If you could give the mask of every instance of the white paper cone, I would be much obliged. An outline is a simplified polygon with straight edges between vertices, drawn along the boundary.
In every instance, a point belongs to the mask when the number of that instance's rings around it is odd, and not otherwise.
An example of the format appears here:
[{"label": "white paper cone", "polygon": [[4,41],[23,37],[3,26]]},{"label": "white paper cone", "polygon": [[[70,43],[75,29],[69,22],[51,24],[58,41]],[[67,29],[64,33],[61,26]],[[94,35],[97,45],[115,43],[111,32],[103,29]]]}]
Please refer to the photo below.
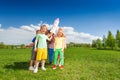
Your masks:
[{"label": "white paper cone", "polygon": [[57,29],[58,29],[59,22],[59,18],[55,19],[52,27],[50,31],[51,32],[55,34]]}]

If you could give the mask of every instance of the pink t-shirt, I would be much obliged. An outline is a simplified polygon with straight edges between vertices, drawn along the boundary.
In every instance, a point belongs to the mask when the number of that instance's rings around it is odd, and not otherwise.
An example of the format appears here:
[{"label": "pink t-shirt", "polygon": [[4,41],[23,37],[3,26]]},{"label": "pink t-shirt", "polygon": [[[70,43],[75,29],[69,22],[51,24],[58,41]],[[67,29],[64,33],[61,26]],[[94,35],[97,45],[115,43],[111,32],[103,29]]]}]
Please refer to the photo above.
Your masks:
[{"label": "pink t-shirt", "polygon": [[52,39],[52,41],[48,42],[48,48],[54,49],[54,40],[55,34]]},{"label": "pink t-shirt", "polygon": [[48,44],[48,48],[54,49],[54,42],[53,41],[49,43]]}]

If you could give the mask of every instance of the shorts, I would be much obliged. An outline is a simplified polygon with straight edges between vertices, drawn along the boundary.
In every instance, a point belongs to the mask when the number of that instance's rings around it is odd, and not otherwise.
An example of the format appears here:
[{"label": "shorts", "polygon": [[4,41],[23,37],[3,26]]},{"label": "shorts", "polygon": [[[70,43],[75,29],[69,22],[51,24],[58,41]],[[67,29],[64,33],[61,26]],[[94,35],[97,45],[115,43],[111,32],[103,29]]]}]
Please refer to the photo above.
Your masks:
[{"label": "shorts", "polygon": [[36,60],[36,51],[35,53],[34,49],[32,49],[31,58],[31,60]]},{"label": "shorts", "polygon": [[40,60],[47,59],[47,48],[38,48],[37,51],[36,60]]}]

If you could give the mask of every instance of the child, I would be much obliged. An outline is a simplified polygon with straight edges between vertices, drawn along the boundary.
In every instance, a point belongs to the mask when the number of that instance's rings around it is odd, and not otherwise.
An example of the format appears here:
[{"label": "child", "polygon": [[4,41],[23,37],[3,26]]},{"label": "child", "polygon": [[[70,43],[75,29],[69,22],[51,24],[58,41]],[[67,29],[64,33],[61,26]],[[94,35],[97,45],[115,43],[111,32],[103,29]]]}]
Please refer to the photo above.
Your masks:
[{"label": "child", "polygon": [[53,25],[51,29],[49,30],[48,31],[46,34],[50,34],[52,37],[51,41],[48,41],[48,51],[49,59],[49,63],[52,64],[54,52],[54,34],[55,34],[58,27],[59,22],[59,18],[57,18],[56,20],[55,18]]},{"label": "child", "polygon": [[[37,51],[36,59],[35,64],[34,73],[37,73],[39,64],[39,61],[42,61],[42,63],[41,66],[42,64],[41,68],[42,70],[46,70],[45,65],[45,61],[47,58],[47,44],[46,40],[50,40],[52,38],[48,38],[49,34],[47,37],[45,34],[47,30],[47,29],[46,25],[42,25],[40,29],[41,31],[41,33],[36,36],[35,44],[34,48],[35,46],[34,50]],[[37,48],[36,46],[37,44]]]},{"label": "child", "polygon": [[[61,64],[60,59],[60,54],[58,54],[58,62],[57,64],[60,68]],[[64,35],[65,40],[64,38],[64,48],[66,48],[66,37]],[[60,28],[59,27],[58,32],[61,31],[63,32],[63,30],[64,29]],[[64,57],[64,51],[63,53],[63,59]]]},{"label": "child", "polygon": [[[48,52],[49,60],[49,64],[52,64],[53,60],[54,50],[54,34],[53,32],[51,41],[48,41]],[[48,34],[50,34],[50,31],[48,31]]]},{"label": "child", "polygon": [[62,28],[59,28],[57,35],[55,38],[54,47],[54,52],[55,50],[54,57],[54,64],[53,69],[57,69],[56,68],[58,61],[58,54],[60,54],[60,62],[61,64],[60,69],[63,69],[64,68],[63,64],[64,66],[64,61],[63,54],[65,46],[65,37],[63,33],[63,30],[59,30]]},{"label": "child", "polygon": [[[32,51],[31,58],[29,66],[29,70],[34,70],[34,65],[36,57],[36,52],[34,50],[34,45],[36,37],[36,36],[32,39],[32,44],[31,42],[28,46],[27,44],[26,47],[32,47]],[[39,34],[40,32],[40,30],[36,30],[36,35]]]}]

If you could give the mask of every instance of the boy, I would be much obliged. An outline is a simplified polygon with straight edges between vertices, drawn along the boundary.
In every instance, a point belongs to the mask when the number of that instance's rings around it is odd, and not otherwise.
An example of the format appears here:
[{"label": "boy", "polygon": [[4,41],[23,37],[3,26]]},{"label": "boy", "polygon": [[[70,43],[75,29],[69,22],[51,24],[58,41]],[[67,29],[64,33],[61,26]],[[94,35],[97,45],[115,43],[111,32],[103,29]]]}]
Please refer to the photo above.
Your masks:
[{"label": "boy", "polygon": [[[34,45],[36,37],[37,36],[35,36],[32,40],[32,44],[31,42],[28,46],[27,44],[26,47],[32,47],[32,51],[31,58],[29,66],[29,70],[34,70],[34,65],[36,58],[36,52],[34,50]],[[36,35],[38,34],[40,34],[40,30],[36,30]]]},{"label": "boy", "polygon": [[[47,58],[47,44],[46,40],[49,40],[49,42],[52,37],[48,38],[49,34],[48,35],[47,37],[45,34],[47,30],[47,29],[46,25],[42,25],[40,29],[41,30],[41,34],[38,34],[36,37],[35,43],[34,48],[35,46],[34,51],[37,51],[36,59],[35,64],[34,74],[35,73],[39,72],[38,71],[39,61],[42,61],[42,63],[41,66],[42,64],[41,68],[42,70],[46,70],[45,65],[45,61]],[[36,46],[37,44],[37,48]]]}]

